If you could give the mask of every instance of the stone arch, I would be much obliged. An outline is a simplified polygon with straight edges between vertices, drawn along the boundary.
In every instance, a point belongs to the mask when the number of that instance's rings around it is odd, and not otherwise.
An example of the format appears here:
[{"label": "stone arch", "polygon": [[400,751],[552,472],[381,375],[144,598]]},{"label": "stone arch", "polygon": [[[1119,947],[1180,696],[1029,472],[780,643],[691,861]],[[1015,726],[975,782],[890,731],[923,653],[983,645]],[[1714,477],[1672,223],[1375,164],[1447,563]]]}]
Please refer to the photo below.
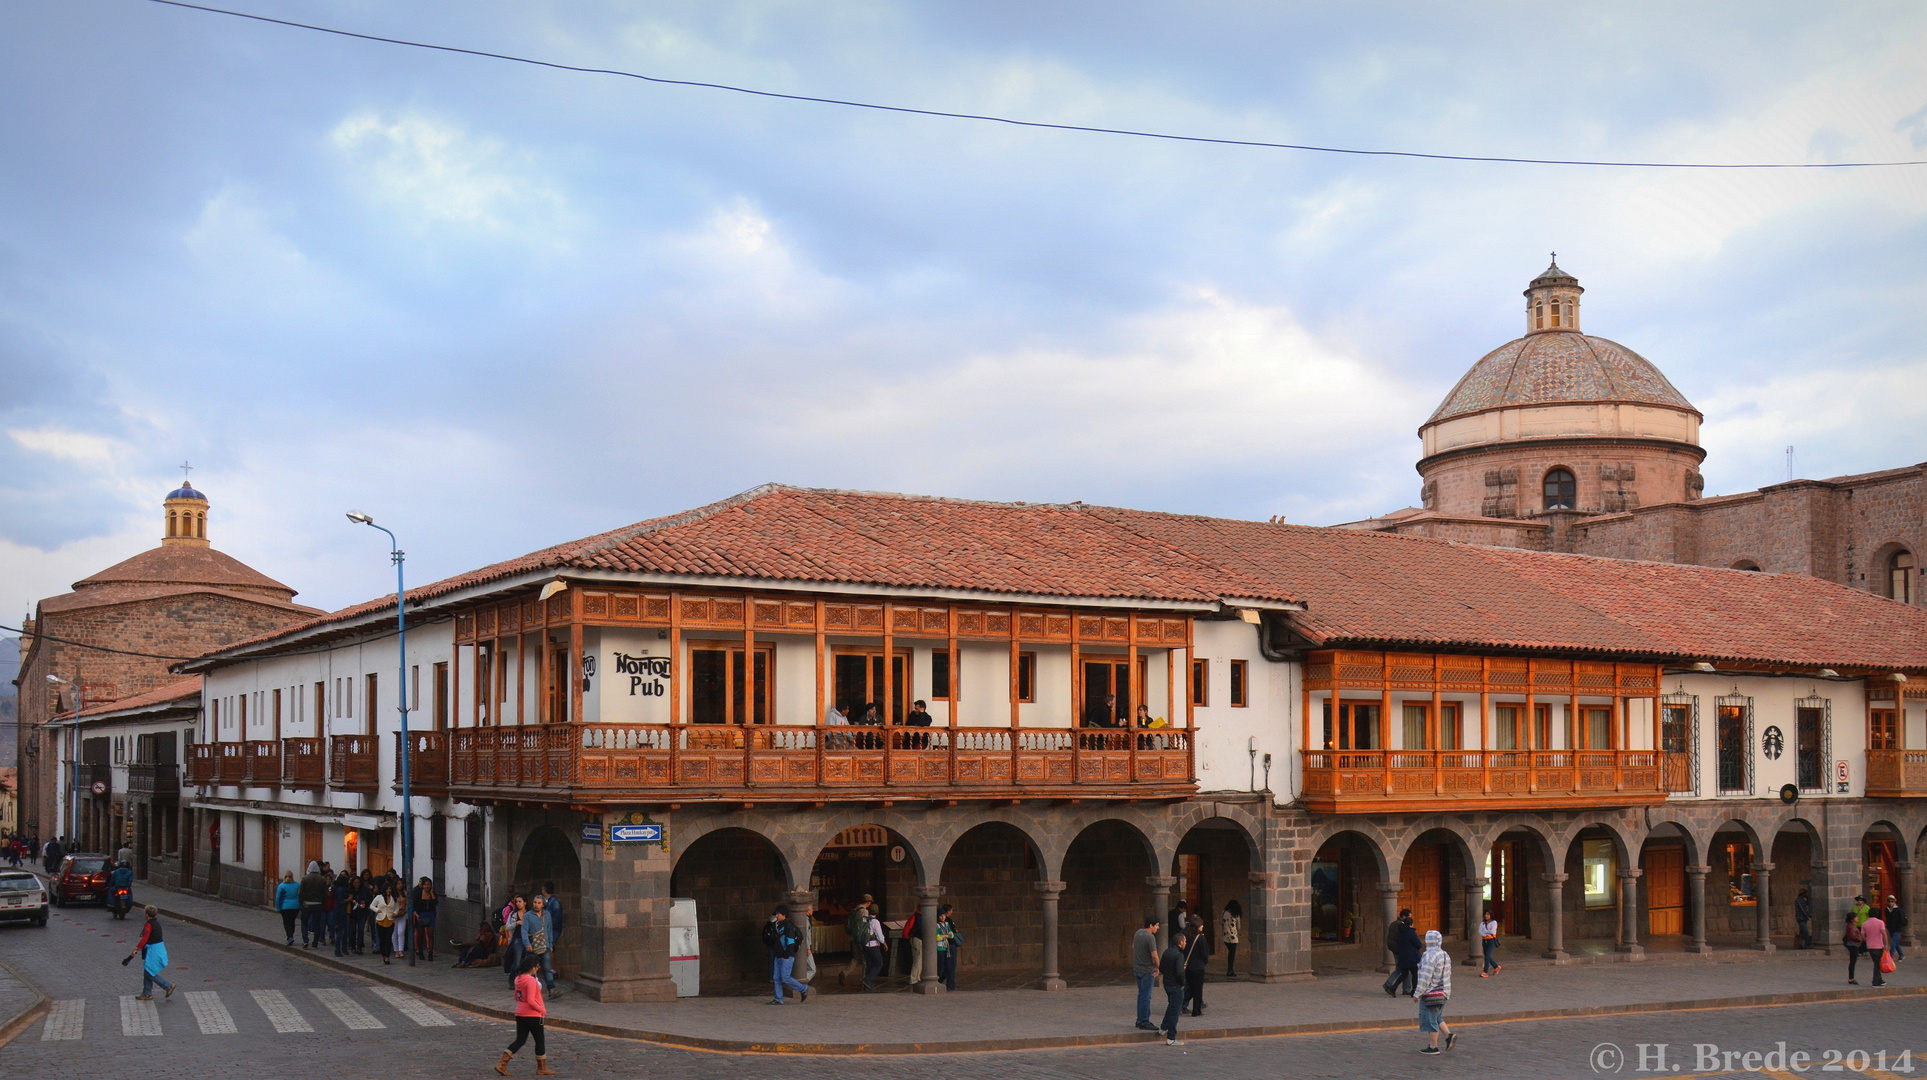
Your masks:
[{"label": "stone arch", "polygon": [[[1869,904],[1884,903],[1887,893],[1899,895],[1906,883],[1901,880],[1901,865],[1912,865],[1907,841],[1911,831],[1898,823],[1904,815],[1894,815],[1870,820],[1856,839],[1855,851],[1858,870],[1854,879],[1854,892],[1866,892]],[[1886,851],[1891,848],[1891,858]]]},{"label": "stone arch", "polygon": [[1741,559],[1734,562],[1730,565],[1730,569],[1749,572],[1760,572],[1762,568],[1760,564],[1755,560],[1749,559]]},{"label": "stone arch", "polygon": [[670,874],[670,896],[695,900],[699,936],[702,942],[701,992],[706,995],[768,994],[768,961],[760,940],[760,925],[783,901],[790,887],[788,858],[766,833],[742,823],[718,824],[678,845]]},{"label": "stone arch", "polygon": [[1713,856],[1717,853],[1718,833],[1729,831],[1728,826],[1738,826],[1739,830],[1752,845],[1755,852],[1761,853],[1756,857],[1764,859],[1766,850],[1759,830],[1744,814],[1728,813],[1719,818],[1705,836],[1707,847],[1704,852],[1708,866],[1712,864]]},{"label": "stone arch", "polygon": [[1028,830],[1007,815],[987,814],[945,844],[935,880],[943,887],[943,902],[953,906],[952,918],[969,947],[959,951],[960,977],[974,983],[982,972],[1043,971],[1044,920],[1042,897],[1035,885],[1046,880],[1043,854]]},{"label": "stone arch", "polygon": [[[1578,470],[1569,465],[1555,463],[1547,466],[1542,472],[1534,495],[1541,509],[1547,510],[1560,509],[1576,509],[1578,505]],[[1559,490],[1556,494],[1553,490],[1555,483],[1559,485]],[[1554,506],[1555,501],[1562,505]]]},{"label": "stone arch", "polygon": [[876,825],[886,830],[905,847],[906,862],[914,871],[917,885],[930,884],[932,880],[926,860],[925,847],[930,838],[928,832],[907,821],[900,814],[869,811],[859,807],[829,815],[818,833],[813,836],[798,836],[795,841],[798,857],[793,866],[802,873],[792,873],[792,880],[807,882],[822,854],[836,837],[852,827],[864,825]]},{"label": "stone arch", "polygon": [[1367,841],[1367,848],[1374,858],[1380,881],[1393,881],[1388,855],[1397,846],[1373,821],[1348,818],[1334,818],[1316,828],[1305,846],[1312,856],[1343,834],[1353,834]]},{"label": "stone arch", "polygon": [[1304,915],[1312,943],[1349,948],[1312,950],[1310,963],[1315,975],[1375,967],[1381,962],[1383,935],[1387,923],[1385,886],[1395,880],[1395,871],[1386,854],[1396,846],[1373,821],[1350,817],[1323,822],[1300,849],[1306,858]]},{"label": "stone arch", "polygon": [[1155,901],[1148,879],[1162,875],[1159,848],[1141,826],[1119,813],[1102,813],[1065,829],[1076,828],[1065,847],[1055,879],[1066,885],[1059,899],[1059,960],[1061,972],[1116,966],[1130,962],[1130,941],[1145,915],[1156,914],[1162,921],[1165,912],[1152,910]]},{"label": "stone arch", "polygon": [[[1876,549],[1869,566],[1879,579],[1868,583],[1875,595],[1918,602],[1920,555],[1908,544],[1899,540],[1891,540]],[[1894,576],[1898,569],[1909,569],[1904,585],[1904,593],[1896,596]]]},{"label": "stone arch", "polygon": [[580,932],[568,933],[569,927],[581,927],[582,897],[581,863],[573,841],[560,827],[545,823],[531,831],[520,846],[511,883],[512,891],[531,896],[550,881],[555,884],[555,894],[563,903],[564,929],[552,959],[558,977],[574,978],[579,974],[581,957]]},{"label": "stone arch", "polygon": [[1176,879],[1172,895],[1193,901],[1191,915],[1202,920],[1214,955],[1222,958],[1225,946],[1221,940],[1222,914],[1228,902],[1236,902],[1245,928],[1251,928],[1259,905],[1253,902],[1263,894],[1253,887],[1263,880],[1262,847],[1245,825],[1228,814],[1212,814],[1191,822],[1180,831],[1168,873]]},{"label": "stone arch", "polygon": [[672,832],[672,863],[678,863],[698,842],[715,833],[737,830],[753,833],[775,850],[782,859],[784,888],[793,890],[799,881],[807,882],[808,863],[802,862],[801,848],[809,839],[781,826],[767,815],[759,812],[744,811],[725,815],[705,816],[679,824]]},{"label": "stone arch", "polygon": [[[936,871],[934,883],[942,884],[942,874],[955,844],[973,830],[988,824],[1004,824],[1019,832],[1036,851],[1040,873],[1047,876],[1055,873],[1057,866],[1051,859],[1051,832],[1047,823],[1021,808],[1000,806],[980,808],[968,808],[960,806],[939,823],[921,833],[919,843],[924,863]],[[1060,842],[1057,854],[1061,860],[1062,848],[1069,845]]]},{"label": "stone arch", "polygon": [[1405,842],[1398,847],[1390,861],[1397,865],[1396,880],[1402,885],[1397,907],[1412,909],[1418,934],[1439,929],[1448,940],[1463,936],[1470,923],[1476,920],[1480,912],[1467,910],[1466,890],[1468,881],[1483,878],[1483,860],[1474,852],[1474,838],[1460,822],[1446,818],[1426,818],[1416,822]]}]

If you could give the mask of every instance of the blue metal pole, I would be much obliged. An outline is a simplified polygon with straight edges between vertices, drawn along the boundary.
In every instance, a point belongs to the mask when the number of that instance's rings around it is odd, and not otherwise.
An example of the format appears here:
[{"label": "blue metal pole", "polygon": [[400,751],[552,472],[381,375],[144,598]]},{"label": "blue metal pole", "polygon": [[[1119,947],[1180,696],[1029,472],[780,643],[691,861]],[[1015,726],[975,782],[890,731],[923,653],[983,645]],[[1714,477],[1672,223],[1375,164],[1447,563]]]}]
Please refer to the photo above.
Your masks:
[{"label": "blue metal pole", "polygon": [[383,526],[367,521],[369,525],[387,534],[391,540],[391,557],[397,572],[398,683],[398,709],[400,716],[399,753],[399,775],[402,799],[401,828],[405,918],[408,929],[407,952],[409,966],[416,966],[411,894],[415,886],[413,870],[413,828],[410,774],[409,695],[406,661],[404,555],[394,534]]}]

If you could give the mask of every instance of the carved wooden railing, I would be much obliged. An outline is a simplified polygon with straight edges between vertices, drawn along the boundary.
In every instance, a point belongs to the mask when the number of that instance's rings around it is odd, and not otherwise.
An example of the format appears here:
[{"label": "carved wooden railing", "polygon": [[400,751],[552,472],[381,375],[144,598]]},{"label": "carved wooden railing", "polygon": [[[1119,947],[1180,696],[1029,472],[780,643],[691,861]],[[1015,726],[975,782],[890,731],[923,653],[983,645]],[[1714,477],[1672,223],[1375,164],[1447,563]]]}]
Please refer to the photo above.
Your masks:
[{"label": "carved wooden railing", "polygon": [[[416,795],[447,795],[449,783],[449,745],[446,733],[437,731],[411,731],[407,738],[410,792]],[[400,792],[402,741],[401,734],[396,732],[396,741],[394,790]]]},{"label": "carved wooden railing", "polygon": [[137,763],[129,766],[129,784],[128,791],[130,795],[154,798],[178,797],[180,785],[180,770],[176,764],[147,764]]},{"label": "carved wooden railing", "polygon": [[1870,797],[1914,797],[1927,796],[1927,750],[1867,750],[1865,794]]},{"label": "carved wooden railing", "polygon": [[314,737],[287,737],[282,740],[282,785],[291,790],[322,790],[326,785],[326,771],[327,761],[322,739]]},{"label": "carved wooden railing", "polygon": [[281,744],[274,740],[244,742],[244,758],[246,765],[245,783],[254,787],[279,787],[281,780]]},{"label": "carved wooden railing", "polygon": [[205,743],[197,743],[187,746],[188,755],[187,766],[189,783],[202,785],[215,784],[218,780],[218,759],[216,753],[217,744]]},{"label": "carved wooden railing", "polygon": [[1588,805],[1632,804],[1659,801],[1665,794],[1656,753],[1644,750],[1617,751],[1413,750],[1375,751],[1315,750],[1303,752],[1302,800],[1318,812],[1382,812],[1388,808],[1459,807],[1583,804]]},{"label": "carved wooden railing", "polygon": [[215,744],[218,763],[218,773],[219,783],[226,785],[239,785],[245,783],[247,776],[247,759],[244,751],[246,744],[241,742],[220,742]]},{"label": "carved wooden railing", "polygon": [[368,735],[335,735],[330,737],[329,786],[331,790],[368,793],[373,793],[378,782],[378,762],[375,737]]},{"label": "carved wooden railing", "polygon": [[1111,789],[1111,795],[1182,793],[1194,789],[1192,740],[1188,730],[1090,731],[1079,729],[810,727],[796,726],[563,724],[457,729],[448,733],[449,790],[458,797],[485,798],[496,791],[550,789],[556,802],[571,794],[576,802],[632,796],[743,797],[749,793],[849,796],[859,790],[883,798],[898,790],[968,797],[1012,797],[1039,790]]}]

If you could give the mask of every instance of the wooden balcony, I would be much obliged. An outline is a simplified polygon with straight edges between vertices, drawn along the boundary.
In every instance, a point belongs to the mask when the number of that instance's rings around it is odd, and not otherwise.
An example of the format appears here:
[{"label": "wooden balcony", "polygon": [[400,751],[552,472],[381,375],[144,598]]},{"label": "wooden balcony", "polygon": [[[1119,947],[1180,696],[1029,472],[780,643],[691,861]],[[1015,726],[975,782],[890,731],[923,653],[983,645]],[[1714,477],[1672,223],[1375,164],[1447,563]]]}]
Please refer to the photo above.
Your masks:
[{"label": "wooden balcony", "polygon": [[1865,796],[1881,798],[1927,797],[1927,750],[1867,750]]},{"label": "wooden balcony", "polygon": [[217,783],[224,785],[240,785],[245,782],[247,775],[247,760],[244,752],[246,743],[238,742],[220,742],[214,744],[217,762]]},{"label": "wooden balcony", "polygon": [[1375,813],[1454,810],[1579,808],[1654,804],[1665,801],[1667,790],[1658,757],[1653,751],[1566,751],[1378,751],[1320,750],[1303,752],[1302,802],[1315,813]]},{"label": "wooden balcony", "polygon": [[246,786],[272,788],[281,785],[281,745],[277,740],[249,741],[243,744],[243,756],[246,763]]},{"label": "wooden balcony", "polygon": [[187,765],[189,782],[198,785],[210,785],[218,782],[218,759],[216,755],[217,744],[207,743],[195,743],[187,746],[188,756]]},{"label": "wooden balcony", "polygon": [[[408,738],[409,755],[408,764],[410,790],[413,795],[444,796],[449,792],[449,746],[447,733],[436,731],[410,731]],[[395,781],[393,787],[398,795],[401,790],[401,736],[397,733]]]},{"label": "wooden balcony", "polygon": [[326,756],[323,750],[323,739],[310,737],[291,737],[282,739],[281,764],[282,786],[290,790],[320,791],[326,787]]},{"label": "wooden balcony", "polygon": [[1184,730],[1128,731],[1049,728],[911,728],[562,724],[558,725],[456,729],[452,733],[450,793],[464,800],[534,802],[584,806],[646,802],[799,802],[940,799],[1079,798],[1102,799],[1180,797],[1195,791],[1190,733]]},{"label": "wooden balcony", "polygon": [[330,737],[330,753],[328,786],[331,790],[372,794],[376,789],[378,778],[377,740],[373,735],[335,735]]},{"label": "wooden balcony", "polygon": [[178,798],[180,786],[180,769],[175,763],[162,764],[133,764],[129,766],[129,780],[128,795],[138,798]]}]

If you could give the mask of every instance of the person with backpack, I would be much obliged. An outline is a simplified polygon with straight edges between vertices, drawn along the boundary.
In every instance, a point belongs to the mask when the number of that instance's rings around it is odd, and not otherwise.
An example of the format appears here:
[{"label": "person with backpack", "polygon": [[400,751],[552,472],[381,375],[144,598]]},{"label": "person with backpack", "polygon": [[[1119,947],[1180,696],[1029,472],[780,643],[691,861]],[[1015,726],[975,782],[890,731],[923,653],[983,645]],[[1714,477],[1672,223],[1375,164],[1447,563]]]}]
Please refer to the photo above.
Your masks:
[{"label": "person with backpack", "polygon": [[524,954],[539,959],[541,979],[545,991],[553,992],[554,986],[551,935],[552,925],[545,908],[545,896],[538,892],[533,898],[531,908],[523,914],[519,927],[520,942]]},{"label": "person with backpack", "polygon": [[847,914],[844,926],[850,946],[851,958],[839,975],[838,980],[840,985],[863,974],[864,960],[863,939],[865,935],[869,907],[873,901],[872,894],[865,893],[858,904]]},{"label": "person with backpack", "polygon": [[771,1005],[785,1005],[784,992],[786,985],[798,993],[801,1003],[808,1003],[809,987],[792,976],[797,953],[801,945],[801,936],[794,924],[789,921],[786,909],[777,907],[762,930],[762,939],[770,958],[774,996]]},{"label": "person with backpack", "polygon": [[1439,1038],[1442,1032],[1445,1037],[1444,1050],[1451,1050],[1457,1036],[1443,1020],[1444,1009],[1451,993],[1451,957],[1442,949],[1442,934],[1434,929],[1426,932],[1424,944],[1425,950],[1420,958],[1412,997],[1419,1005],[1419,1031],[1429,1034],[1429,1044],[1419,1052],[1434,1055],[1440,1053]]},{"label": "person with backpack", "polygon": [[878,915],[873,911],[865,921],[862,938],[865,966],[862,986],[867,993],[877,991],[876,978],[887,969],[888,939]]}]

